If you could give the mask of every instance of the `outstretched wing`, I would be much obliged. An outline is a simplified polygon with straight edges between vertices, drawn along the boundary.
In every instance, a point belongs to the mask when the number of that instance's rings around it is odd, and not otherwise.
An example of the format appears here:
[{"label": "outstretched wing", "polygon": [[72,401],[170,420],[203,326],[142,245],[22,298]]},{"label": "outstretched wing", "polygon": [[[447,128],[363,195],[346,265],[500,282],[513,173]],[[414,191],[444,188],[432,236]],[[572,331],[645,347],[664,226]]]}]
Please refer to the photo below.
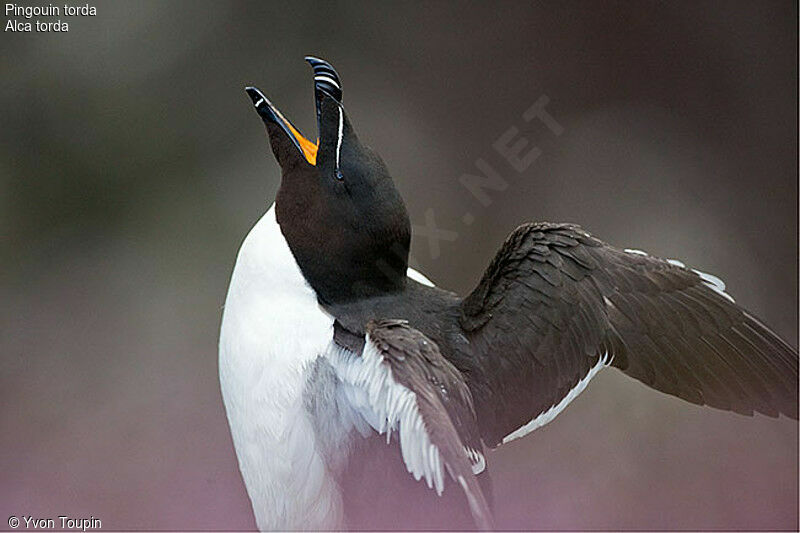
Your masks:
[{"label": "outstretched wing", "polygon": [[330,357],[337,374],[345,386],[349,401],[374,429],[390,438],[393,431],[398,431],[403,459],[409,472],[417,479],[424,477],[429,487],[441,494],[444,488],[445,471],[465,492],[476,525],[482,529],[491,529],[491,512],[475,476],[485,465],[471,394],[459,371],[443,357],[435,343],[402,320],[380,320],[367,323],[365,337],[354,334],[336,323],[334,337],[339,348]]},{"label": "outstretched wing", "polygon": [[750,415],[755,411],[771,416],[786,415],[797,419],[798,352],[746,311],[735,304],[718,278],[685,267],[680,261],[658,259],[639,251],[614,249],[572,224],[535,223],[521,226],[511,234],[490,265],[479,285],[462,303],[461,324],[483,371],[486,390],[475,398],[482,437],[491,446],[517,438],[549,421],[574,398],[601,367],[611,365],[653,388],[691,402]]}]

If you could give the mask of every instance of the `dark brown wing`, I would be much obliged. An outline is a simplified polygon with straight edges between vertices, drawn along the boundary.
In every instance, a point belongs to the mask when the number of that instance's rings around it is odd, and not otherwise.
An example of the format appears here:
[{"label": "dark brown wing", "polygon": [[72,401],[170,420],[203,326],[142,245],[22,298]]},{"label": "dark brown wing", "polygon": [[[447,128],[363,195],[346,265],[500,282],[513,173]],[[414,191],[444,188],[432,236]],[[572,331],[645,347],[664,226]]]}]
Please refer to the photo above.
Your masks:
[{"label": "dark brown wing", "polygon": [[366,324],[366,337],[361,339],[336,323],[334,340],[354,355],[335,363],[346,382],[365,390],[371,412],[366,418],[378,421],[378,430],[399,432],[402,452],[408,469],[417,477],[424,476],[440,493],[443,487],[442,475],[445,470],[465,494],[476,525],[482,529],[491,529],[491,512],[473,470],[482,469],[484,458],[471,393],[459,371],[442,356],[437,345],[427,337],[403,320],[378,320]]},{"label": "dark brown wing", "polygon": [[536,223],[521,226],[510,235],[475,290],[462,303],[462,326],[483,371],[483,394],[475,394],[479,423],[484,441],[492,446],[564,400],[599,365],[605,361],[655,389],[695,403],[750,415],[755,411],[774,417],[781,413],[797,419],[798,352],[751,315],[735,304],[717,278],[687,268],[677,261],[659,259],[637,251],[615,249],[571,224]]}]

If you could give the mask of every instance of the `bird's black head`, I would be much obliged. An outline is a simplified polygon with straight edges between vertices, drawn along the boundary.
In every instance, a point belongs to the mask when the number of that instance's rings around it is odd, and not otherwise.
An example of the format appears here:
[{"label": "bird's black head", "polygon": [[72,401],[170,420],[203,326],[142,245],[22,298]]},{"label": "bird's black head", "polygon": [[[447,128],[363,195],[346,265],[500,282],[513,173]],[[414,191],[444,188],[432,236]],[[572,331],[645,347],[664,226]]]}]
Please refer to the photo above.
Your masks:
[{"label": "bird's black head", "polygon": [[328,62],[311,57],[306,57],[314,70],[316,112],[319,135],[316,144],[305,138],[258,89],[249,86],[246,90],[266,125],[273,152],[282,170],[282,179],[276,200],[276,216],[282,232],[301,270],[323,304],[333,304],[400,291],[405,286],[410,234],[408,214],[385,165],[378,155],[359,141],[341,103],[342,92],[338,74]]}]

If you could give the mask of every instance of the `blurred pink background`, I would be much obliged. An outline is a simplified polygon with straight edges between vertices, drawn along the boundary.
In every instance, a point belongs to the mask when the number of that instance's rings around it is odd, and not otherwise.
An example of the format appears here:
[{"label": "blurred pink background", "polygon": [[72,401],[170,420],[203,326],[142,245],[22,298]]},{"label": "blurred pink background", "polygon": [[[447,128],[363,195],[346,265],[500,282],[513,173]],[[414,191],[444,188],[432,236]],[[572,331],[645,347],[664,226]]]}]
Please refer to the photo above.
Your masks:
[{"label": "blurred pink background", "polygon": [[[0,215],[3,273],[0,289],[0,530],[10,515],[98,517],[106,529],[251,529],[254,523],[235,458],[219,393],[216,346],[222,306],[239,243],[273,198],[280,178],[261,124],[242,88],[255,83],[302,129],[314,137],[312,75],[302,56],[311,52],[330,60],[342,75],[345,103],[360,136],[384,156],[418,226],[432,208],[438,226],[458,234],[433,254],[426,237],[417,237],[411,250],[417,265],[439,285],[464,294],[473,286],[506,234],[526,220],[572,221],[617,246],[640,248],[719,275],[739,302],[797,347],[797,3],[790,2],[370,3],[250,3],[208,2],[97,2],[97,17],[71,20],[69,33],[0,35]],[[518,529],[798,529],[798,425],[786,419],[750,418],[690,405],[646,388],[615,371],[606,371],[554,423],[489,455],[500,527]],[[487,159],[510,184],[485,208],[458,183],[459,175],[475,171],[476,158]],[[498,156],[491,144],[512,125],[543,151],[531,167],[518,174]],[[559,137],[520,115],[543,94],[551,98],[547,109],[565,129]]]}]

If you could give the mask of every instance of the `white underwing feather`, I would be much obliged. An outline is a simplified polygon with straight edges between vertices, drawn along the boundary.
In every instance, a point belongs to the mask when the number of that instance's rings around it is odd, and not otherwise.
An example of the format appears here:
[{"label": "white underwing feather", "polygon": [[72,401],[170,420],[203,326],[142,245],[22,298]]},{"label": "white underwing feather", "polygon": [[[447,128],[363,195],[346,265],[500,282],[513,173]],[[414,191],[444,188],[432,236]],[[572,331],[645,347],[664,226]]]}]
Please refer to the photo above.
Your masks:
[{"label": "white underwing feather", "polygon": [[613,358],[606,352],[579,382],[559,402],[537,416],[529,422],[503,438],[502,443],[505,444],[524,436],[550,422],[568,406],[585,388],[594,376],[602,369],[610,364]]},{"label": "white underwing feather", "polygon": [[726,285],[721,279],[713,275],[695,269],[691,269],[703,280],[704,284],[734,304],[735,300],[726,291]]},{"label": "white underwing feather", "polygon": [[348,386],[348,394],[356,394],[355,390],[360,389],[366,391],[367,406],[353,402],[376,431],[387,436],[387,443],[390,439],[392,431],[398,431],[402,456],[407,469],[417,481],[424,478],[427,485],[441,495],[444,489],[444,481],[441,456],[438,449],[431,441],[418,407],[416,396],[412,391],[395,380],[380,351],[367,335],[363,352],[360,356],[346,349],[333,344],[328,352],[328,356],[341,381]]},{"label": "white underwing feather", "polygon": [[[720,278],[711,274],[695,269],[687,267],[682,261],[675,259],[666,259],[667,262],[673,265],[690,270],[698,275],[701,279],[704,285],[710,288],[728,300],[732,303],[735,303],[734,298],[726,292],[726,285]],[[649,254],[641,250],[635,249],[625,249],[624,251],[631,254],[645,256],[649,256]]]},{"label": "white underwing feather", "polygon": [[409,267],[407,270],[407,276],[413,280],[424,285],[431,287],[435,286],[433,282],[428,278],[424,275],[414,269]]},{"label": "white underwing feather", "polygon": [[465,447],[465,450],[470,460],[472,470],[475,475],[479,474],[485,470],[486,465],[485,456],[479,451],[469,447]]}]

